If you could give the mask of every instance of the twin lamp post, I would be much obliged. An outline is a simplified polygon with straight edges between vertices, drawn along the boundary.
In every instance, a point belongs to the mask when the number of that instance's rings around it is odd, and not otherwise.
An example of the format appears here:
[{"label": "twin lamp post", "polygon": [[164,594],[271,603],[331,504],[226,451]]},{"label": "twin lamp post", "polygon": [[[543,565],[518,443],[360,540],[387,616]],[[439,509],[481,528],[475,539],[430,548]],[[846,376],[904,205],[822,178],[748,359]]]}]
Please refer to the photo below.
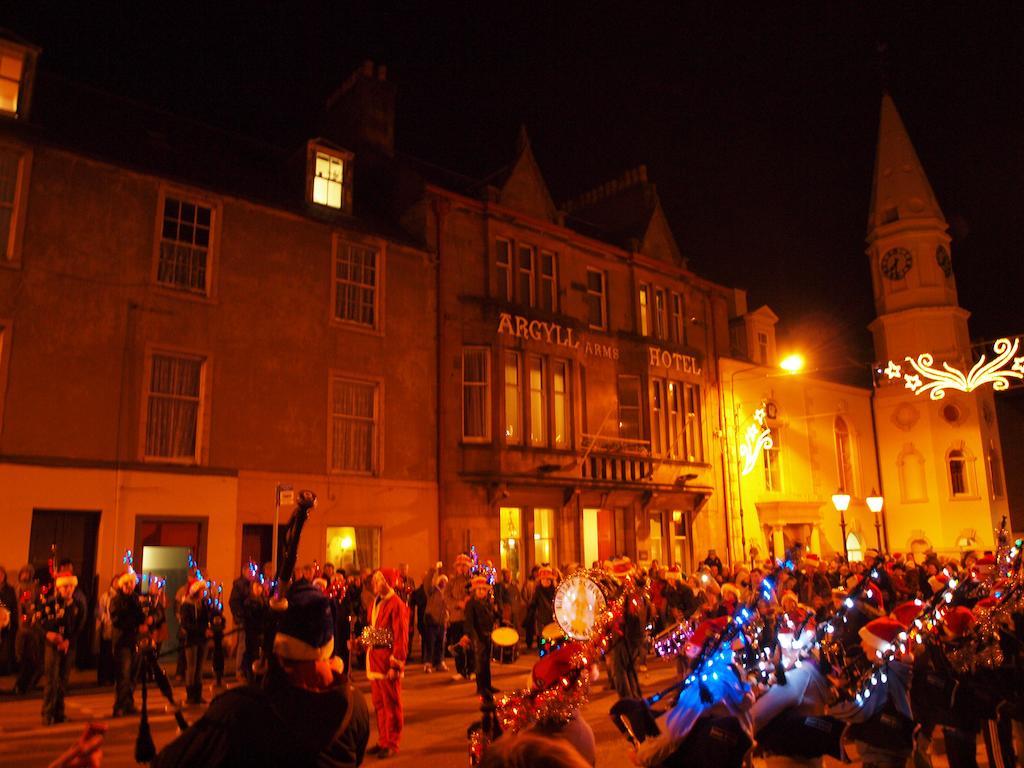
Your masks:
[{"label": "twin lamp post", "polygon": [[[848,509],[851,501],[851,495],[841,489],[831,496],[834,507],[840,516],[840,524],[844,555],[849,561],[849,552],[847,536],[847,528],[845,513]],[[879,552],[883,551],[881,532],[881,515],[885,499],[872,488],[872,494],[865,499],[868,508],[874,514],[874,525],[876,529],[877,548]]]}]

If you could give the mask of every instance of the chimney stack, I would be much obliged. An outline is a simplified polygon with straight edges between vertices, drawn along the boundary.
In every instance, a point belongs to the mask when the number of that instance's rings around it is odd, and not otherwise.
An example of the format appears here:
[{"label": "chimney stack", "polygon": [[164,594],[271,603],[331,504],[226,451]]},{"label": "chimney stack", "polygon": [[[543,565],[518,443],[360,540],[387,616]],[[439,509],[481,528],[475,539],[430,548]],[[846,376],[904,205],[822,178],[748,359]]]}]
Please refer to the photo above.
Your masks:
[{"label": "chimney stack", "polygon": [[396,88],[387,78],[387,67],[366,59],[330,97],[327,101],[323,136],[341,146],[359,152],[369,150],[391,157],[394,153],[394,120]]}]

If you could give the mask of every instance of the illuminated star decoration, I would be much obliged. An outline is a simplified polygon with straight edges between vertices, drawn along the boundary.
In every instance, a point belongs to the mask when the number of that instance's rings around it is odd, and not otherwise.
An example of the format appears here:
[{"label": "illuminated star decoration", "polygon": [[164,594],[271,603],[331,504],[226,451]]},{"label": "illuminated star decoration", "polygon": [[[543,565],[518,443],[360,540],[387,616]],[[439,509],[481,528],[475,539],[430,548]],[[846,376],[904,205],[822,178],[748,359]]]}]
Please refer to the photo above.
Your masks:
[{"label": "illuminated star decoration", "polygon": [[750,474],[756,466],[762,451],[766,451],[772,448],[773,444],[770,430],[766,426],[766,404],[762,400],[762,405],[753,413],[753,423],[747,427],[744,437],[744,442],[739,446],[739,451],[743,464],[740,475],[745,476]]},{"label": "illuminated star decoration", "polygon": [[906,388],[918,395],[928,392],[931,400],[940,400],[944,398],[947,390],[956,390],[967,393],[989,383],[995,391],[1003,391],[1009,388],[1011,380],[1024,380],[1024,355],[1018,355],[1021,339],[1000,338],[993,343],[994,356],[989,362],[983,354],[966,374],[945,362],[938,368],[934,367],[934,356],[924,352],[916,357],[905,357],[914,373],[904,373],[901,366],[890,359],[884,373],[890,380],[903,378]]}]

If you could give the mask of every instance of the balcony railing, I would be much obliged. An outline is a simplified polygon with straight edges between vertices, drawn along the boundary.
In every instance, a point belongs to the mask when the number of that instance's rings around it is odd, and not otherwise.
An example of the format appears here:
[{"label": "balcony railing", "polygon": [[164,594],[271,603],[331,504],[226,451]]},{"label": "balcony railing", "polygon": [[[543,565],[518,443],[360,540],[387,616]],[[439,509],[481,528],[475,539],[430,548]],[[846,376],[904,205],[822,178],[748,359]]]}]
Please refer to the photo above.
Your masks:
[{"label": "balcony railing", "polygon": [[581,444],[586,451],[580,467],[581,475],[584,479],[621,481],[626,482],[646,482],[652,479],[656,463],[651,456],[651,441],[583,434]]}]

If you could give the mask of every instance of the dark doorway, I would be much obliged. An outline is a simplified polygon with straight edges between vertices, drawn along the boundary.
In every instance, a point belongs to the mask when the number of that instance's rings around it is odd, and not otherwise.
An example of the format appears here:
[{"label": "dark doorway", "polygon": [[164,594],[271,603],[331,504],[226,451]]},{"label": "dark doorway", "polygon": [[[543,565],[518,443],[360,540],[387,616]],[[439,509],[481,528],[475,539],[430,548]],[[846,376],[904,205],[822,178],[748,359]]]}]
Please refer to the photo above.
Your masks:
[{"label": "dark doorway", "polygon": [[[272,560],[273,537],[273,524],[242,524],[242,543],[239,570],[249,562],[250,558],[261,567]],[[280,553],[286,524],[279,524],[278,558],[280,561]]]},{"label": "dark doorway", "polygon": [[45,566],[50,558],[54,558],[54,567],[62,559],[68,558],[73,562],[80,589],[86,594],[88,609],[86,625],[76,647],[76,665],[81,668],[93,667],[92,631],[98,594],[98,586],[96,574],[96,560],[97,538],[100,515],[99,511],[79,511],[34,509],[30,537],[29,559],[35,567]]}]

